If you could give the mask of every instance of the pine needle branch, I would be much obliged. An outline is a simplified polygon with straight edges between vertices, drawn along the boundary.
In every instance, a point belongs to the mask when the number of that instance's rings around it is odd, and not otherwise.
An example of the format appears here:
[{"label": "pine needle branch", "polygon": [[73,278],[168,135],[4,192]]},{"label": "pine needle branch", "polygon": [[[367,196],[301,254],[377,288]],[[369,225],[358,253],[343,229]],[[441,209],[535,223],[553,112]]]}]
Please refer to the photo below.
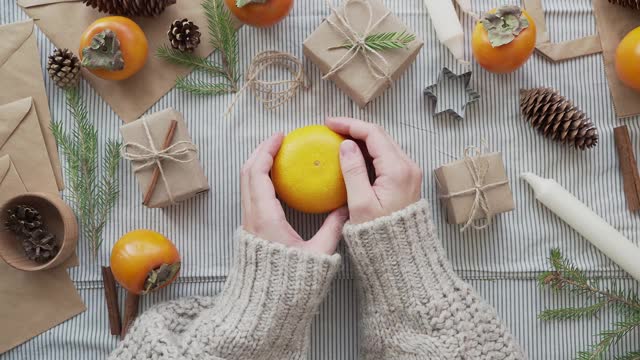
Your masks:
[{"label": "pine needle branch", "polygon": [[[401,32],[385,32],[373,34],[366,37],[364,41],[364,45],[374,51],[378,51],[407,48],[409,43],[415,40],[416,36],[405,31]],[[329,50],[343,48],[350,49],[354,47],[353,42],[346,42],[338,46],[330,48]]]},{"label": "pine needle branch", "polygon": [[205,0],[202,4],[207,19],[211,45],[218,50],[221,59],[219,64],[206,58],[167,47],[166,45],[157,49],[156,56],[168,62],[202,71],[215,78],[224,78],[226,83],[213,83],[197,80],[187,80],[179,77],[176,81],[177,88],[198,95],[217,95],[238,92],[240,79],[239,68],[239,45],[237,33],[230,12],[226,7],[223,0]]},{"label": "pine needle branch", "polygon": [[186,67],[190,67],[207,73],[217,77],[226,77],[225,69],[207,59],[190,53],[182,52],[176,49],[171,48],[165,45],[164,45],[156,50],[156,56],[170,63]]},{"label": "pine needle branch", "polygon": [[633,352],[632,352],[622,356],[616,357],[615,360],[640,360],[640,351],[635,351]]},{"label": "pine needle branch", "polygon": [[[614,286],[610,289],[601,289],[595,281],[590,281],[584,272],[564,258],[559,249],[552,249],[549,260],[554,270],[542,274],[539,279],[540,285],[544,287],[548,286],[556,290],[567,290],[575,295],[584,296],[595,302],[590,305],[577,308],[548,309],[542,312],[538,317],[543,320],[572,320],[595,316],[606,307],[609,306],[618,311],[624,319],[614,324],[612,329],[603,331],[599,335],[600,341],[592,346],[590,350],[578,353],[577,360],[600,360],[609,352],[610,348],[631,332],[640,328],[640,301],[638,295],[631,291],[626,292]],[[640,360],[640,352],[635,351],[616,358],[626,360]]]},{"label": "pine needle branch", "polygon": [[102,240],[102,232],[111,211],[119,195],[117,173],[120,157],[118,142],[108,142],[102,166],[102,177],[98,178],[99,168],[98,132],[89,119],[88,112],[78,88],[66,89],[65,95],[68,109],[72,116],[74,123],[73,130],[69,133],[65,131],[63,125],[59,122],[52,122],[52,131],[59,147],[67,160],[65,172],[69,186],[70,200],[80,221],[83,237],[89,241],[92,251],[96,257]]},{"label": "pine needle branch", "polygon": [[176,82],[176,87],[181,90],[195,95],[218,95],[230,93],[236,92],[233,86],[225,83],[211,83],[199,80],[194,80],[183,78],[179,78]]},{"label": "pine needle branch", "polygon": [[236,30],[233,23],[232,17],[223,0],[204,0],[202,5],[208,20],[208,28],[211,39],[210,41],[212,46],[220,51],[227,77],[233,87],[238,88],[239,74],[238,76],[239,56],[239,44]]}]

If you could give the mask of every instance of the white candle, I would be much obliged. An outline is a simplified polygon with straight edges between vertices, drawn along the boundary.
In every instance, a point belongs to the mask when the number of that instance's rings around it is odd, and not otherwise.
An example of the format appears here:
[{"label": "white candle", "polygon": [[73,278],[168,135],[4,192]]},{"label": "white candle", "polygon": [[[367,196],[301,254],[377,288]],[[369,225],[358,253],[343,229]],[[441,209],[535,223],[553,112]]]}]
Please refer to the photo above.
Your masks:
[{"label": "white candle", "polygon": [[578,232],[634,278],[640,282],[640,249],[603,219],[565,189],[554,180],[541,178],[531,173],[525,173],[520,176],[533,188],[536,199],[542,203]]},{"label": "white candle", "polygon": [[440,42],[448,48],[458,60],[463,60],[464,56],[464,35],[462,26],[451,0],[424,0],[438,38]]}]

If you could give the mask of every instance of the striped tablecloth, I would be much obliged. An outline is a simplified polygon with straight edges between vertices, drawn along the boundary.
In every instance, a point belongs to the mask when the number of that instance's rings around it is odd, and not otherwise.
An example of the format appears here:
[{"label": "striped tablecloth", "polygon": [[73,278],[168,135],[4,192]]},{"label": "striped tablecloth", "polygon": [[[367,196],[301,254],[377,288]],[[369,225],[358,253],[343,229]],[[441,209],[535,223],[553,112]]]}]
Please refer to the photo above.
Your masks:
[{"label": "striped tablecloth", "polygon": [[[534,201],[531,191],[517,178],[522,171],[530,171],[556,179],[634,241],[640,243],[640,220],[626,210],[612,130],[623,122],[615,118],[600,55],[554,64],[536,55],[522,70],[510,75],[494,76],[473,65],[473,85],[483,97],[468,108],[466,120],[458,121],[446,115],[433,117],[434,106],[421,94],[425,87],[435,82],[443,66],[461,71],[452,56],[439,44],[421,0],[386,0],[387,5],[426,41],[425,48],[409,72],[378,100],[361,110],[329,81],[322,81],[318,68],[304,61],[314,86],[279,110],[265,111],[249,96],[242,97],[232,118],[222,117],[231,97],[196,97],[173,90],[149,111],[157,111],[171,106],[184,113],[212,187],[212,192],[166,210],[145,209],[130,165],[124,163],[119,175],[123,190],[97,259],[93,259],[86,243],[80,241],[81,266],[70,271],[88,308],[86,312],[0,357],[4,359],[104,359],[118,340],[109,334],[99,267],[108,263],[109,248],[125,232],[138,228],[152,228],[165,234],[177,244],[185,263],[179,283],[143,299],[143,308],[168,299],[195,294],[212,295],[220,291],[226,277],[234,245],[231,235],[240,223],[239,168],[258,143],[274,131],[288,131],[301,126],[321,122],[326,116],[341,115],[364,119],[382,125],[425,170],[424,196],[431,199],[442,240],[456,271],[493,304],[512,329],[531,359],[568,359],[595,340],[594,336],[612,322],[614,315],[607,312],[597,319],[560,323],[544,323],[535,317],[543,308],[580,304],[580,300],[538,288],[535,277],[547,267],[546,258],[551,247],[558,247],[593,275],[637,291],[638,285],[578,235]],[[502,151],[518,207],[514,212],[500,216],[489,231],[460,233],[457,227],[446,225],[436,197],[431,170],[450,160],[449,154],[460,154],[465,146],[478,143],[485,138],[493,150]],[[579,152],[540,138],[519,116],[518,89],[549,85],[558,89],[591,116],[601,133],[601,144],[593,151]],[[357,359],[357,300],[348,259],[313,326],[311,359]],[[270,29],[243,28],[240,32],[242,68],[246,68],[253,55],[269,49],[288,51],[302,58],[302,42],[329,12],[323,0],[297,0],[292,14],[282,23]],[[545,1],[547,22],[554,41],[569,40],[596,32],[590,0]],[[86,83],[82,84],[92,117],[103,139],[117,137],[120,120]],[[69,123],[62,92],[46,79],[53,117]],[[320,226],[322,218],[291,213],[290,220],[306,237]],[[0,23],[10,23],[28,18],[11,0],[0,2]],[[633,134],[635,151],[640,152],[640,122],[636,118],[625,121]],[[38,31],[43,68],[53,45]],[[474,0],[475,11],[485,10],[504,3],[498,0]],[[633,334],[618,350],[640,349],[640,334]],[[469,34],[474,22],[465,16],[464,26]]]}]

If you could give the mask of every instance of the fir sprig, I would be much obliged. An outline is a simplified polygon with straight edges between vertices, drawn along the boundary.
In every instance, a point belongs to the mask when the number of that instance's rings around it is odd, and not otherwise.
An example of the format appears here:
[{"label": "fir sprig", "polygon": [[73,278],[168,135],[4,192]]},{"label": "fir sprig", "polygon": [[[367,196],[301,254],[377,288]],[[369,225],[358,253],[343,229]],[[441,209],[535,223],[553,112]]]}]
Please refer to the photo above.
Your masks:
[{"label": "fir sprig", "polygon": [[[585,296],[593,303],[581,307],[573,308],[549,309],[542,312],[538,317],[543,320],[572,320],[596,316],[607,307],[613,308],[624,319],[615,323],[611,329],[599,333],[599,341],[587,351],[580,352],[577,357],[578,360],[599,360],[617,343],[631,332],[640,329],[640,299],[637,293],[616,288],[615,284],[612,289],[602,289],[597,281],[589,279],[584,272],[564,258],[559,249],[552,249],[549,260],[554,270],[542,274],[539,279],[541,286],[548,286],[556,290],[565,290],[579,296]],[[616,358],[618,360],[640,360],[640,351],[635,351]]]},{"label": "fir sprig", "polygon": [[239,68],[239,47],[237,33],[230,13],[224,4],[224,0],[205,0],[202,4],[207,19],[211,45],[218,50],[219,62],[214,61],[189,53],[170,48],[165,45],[157,49],[156,56],[168,62],[178,65],[192,68],[197,71],[203,72],[210,76],[219,80],[218,82],[209,82],[179,78],[175,81],[177,88],[196,95],[216,95],[237,92],[239,88],[238,84],[240,79]]},{"label": "fir sprig", "polygon": [[[385,32],[373,34],[366,36],[364,41],[364,45],[369,48],[376,51],[381,51],[385,50],[407,48],[409,43],[410,43],[416,39],[415,34],[411,34],[405,31],[401,32]],[[356,45],[349,41],[337,46],[329,49],[345,48],[350,49]]]},{"label": "fir sprig", "polygon": [[102,242],[102,234],[111,212],[116,203],[119,196],[119,185],[117,175],[120,159],[120,143],[116,141],[107,141],[104,156],[101,165],[98,144],[98,136],[97,131],[90,120],[86,106],[78,89],[74,87],[65,91],[67,106],[75,123],[72,132],[66,132],[61,122],[53,121],[51,127],[55,138],[66,159],[65,169],[71,201],[81,224],[82,234],[89,242],[95,257]]}]

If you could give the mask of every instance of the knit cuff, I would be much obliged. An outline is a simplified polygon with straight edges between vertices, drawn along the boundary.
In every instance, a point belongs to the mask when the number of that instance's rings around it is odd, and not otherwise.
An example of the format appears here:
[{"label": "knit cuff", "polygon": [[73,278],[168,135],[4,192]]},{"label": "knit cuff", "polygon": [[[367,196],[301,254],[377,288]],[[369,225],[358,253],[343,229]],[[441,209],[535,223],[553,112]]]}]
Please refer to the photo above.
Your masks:
[{"label": "knit cuff", "polygon": [[312,320],[325,297],[336,274],[340,267],[340,255],[317,255],[305,251],[264,240],[239,228],[237,235],[235,262],[215,310],[215,332],[209,341],[217,342],[218,356],[229,355],[251,342],[246,339],[257,339],[252,345],[253,351],[266,350],[287,353],[307,347],[305,340]]},{"label": "knit cuff", "polygon": [[401,298],[415,298],[426,302],[434,296],[438,297],[453,288],[467,287],[453,271],[438,237],[437,232],[433,224],[430,207],[426,200],[422,200],[398,212],[363,224],[347,224],[344,228],[343,233],[355,265],[358,278],[367,289],[368,295],[394,302],[400,302]]}]

